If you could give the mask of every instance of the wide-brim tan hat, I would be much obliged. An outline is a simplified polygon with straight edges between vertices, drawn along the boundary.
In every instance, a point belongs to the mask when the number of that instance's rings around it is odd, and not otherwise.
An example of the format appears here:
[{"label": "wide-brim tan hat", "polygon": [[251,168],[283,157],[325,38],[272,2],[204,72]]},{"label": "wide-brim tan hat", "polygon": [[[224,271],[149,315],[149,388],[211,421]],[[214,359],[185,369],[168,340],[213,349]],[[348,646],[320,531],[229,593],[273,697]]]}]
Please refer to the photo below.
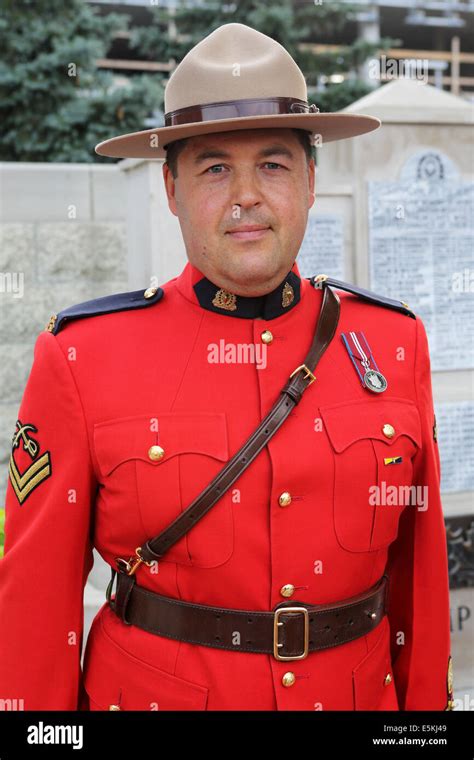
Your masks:
[{"label": "wide-brim tan hat", "polygon": [[312,134],[312,144],[319,144],[354,137],[377,129],[382,122],[374,116],[343,113],[320,113],[317,107],[307,103],[307,87],[303,73],[286,49],[273,39],[250,27],[237,23],[228,23],[216,29],[189,51],[170,76],[165,89],[165,125],[114,137],[101,142],[95,148],[96,153],[109,157],[158,159],[166,157],[166,145],[173,141],[204,134],[256,128],[296,128],[306,130]]}]

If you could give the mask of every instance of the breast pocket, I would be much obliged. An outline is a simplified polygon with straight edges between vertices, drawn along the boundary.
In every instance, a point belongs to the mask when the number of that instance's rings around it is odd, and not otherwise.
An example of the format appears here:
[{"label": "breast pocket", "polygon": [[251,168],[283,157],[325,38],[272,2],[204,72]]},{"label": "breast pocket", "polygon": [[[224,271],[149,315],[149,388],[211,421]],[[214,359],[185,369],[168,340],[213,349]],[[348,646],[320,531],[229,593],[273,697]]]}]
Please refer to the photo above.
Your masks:
[{"label": "breast pocket", "polygon": [[[150,414],[112,420],[94,425],[94,447],[102,479],[102,487],[106,489],[105,500],[108,496],[109,510],[115,499],[119,506],[125,494],[136,501],[128,507],[138,511],[146,539],[154,537],[167,527],[198,495],[224,466],[229,457],[226,417],[224,413],[188,412],[155,412]],[[162,560],[206,568],[218,566],[227,561],[233,553],[233,517],[230,491],[227,491],[202,519],[192,527],[189,532],[167,551]]]},{"label": "breast pocket", "polygon": [[415,405],[408,400],[395,398],[385,399],[376,398],[366,401],[320,406],[321,417],[332,448],[334,460],[333,509],[334,529],[340,545],[347,550],[357,552],[380,549],[390,544],[397,537],[400,514],[407,508],[417,495],[413,486],[413,459],[421,446],[421,427],[418,411]]}]

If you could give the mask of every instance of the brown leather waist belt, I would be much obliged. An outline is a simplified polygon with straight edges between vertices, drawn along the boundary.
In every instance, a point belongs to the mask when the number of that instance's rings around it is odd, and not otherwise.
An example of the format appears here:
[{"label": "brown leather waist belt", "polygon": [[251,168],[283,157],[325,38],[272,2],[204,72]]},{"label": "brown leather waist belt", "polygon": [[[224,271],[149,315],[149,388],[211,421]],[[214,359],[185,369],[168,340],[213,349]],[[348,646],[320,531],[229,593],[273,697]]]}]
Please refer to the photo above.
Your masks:
[{"label": "brown leather waist belt", "polygon": [[109,599],[110,607],[124,623],[135,625],[151,633],[191,643],[234,651],[272,654],[278,660],[290,660],[303,659],[311,652],[339,645],[367,634],[379,624],[387,611],[388,576],[384,575],[370,590],[336,603],[313,605],[297,601],[282,602],[275,606],[271,612],[214,607],[186,602],[157,594],[133,582],[133,577],[119,571],[115,596]]}]

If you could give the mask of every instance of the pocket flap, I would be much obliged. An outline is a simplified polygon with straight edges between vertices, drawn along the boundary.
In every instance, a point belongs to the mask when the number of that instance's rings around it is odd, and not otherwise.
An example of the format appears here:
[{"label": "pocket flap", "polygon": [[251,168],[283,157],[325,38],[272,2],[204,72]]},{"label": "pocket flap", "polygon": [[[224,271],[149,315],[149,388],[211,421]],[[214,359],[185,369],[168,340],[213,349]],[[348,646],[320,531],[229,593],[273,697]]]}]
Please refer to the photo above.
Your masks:
[{"label": "pocket flap", "polygon": [[[115,419],[94,425],[94,447],[102,476],[109,475],[116,466],[125,461],[139,458],[153,466],[160,466],[175,455],[185,453],[199,453],[227,462],[228,456],[227,428],[225,413],[201,412],[166,412]],[[164,450],[164,456],[158,460],[151,460],[148,451],[152,445],[160,445]]]},{"label": "pocket flap", "polygon": [[[415,404],[405,399],[392,398],[386,399],[373,398],[373,401],[364,401],[320,406],[320,413],[327,433],[336,452],[340,452],[356,441],[365,438],[378,439],[389,445],[393,444],[400,436],[405,435],[409,436],[417,446],[421,448],[421,425],[418,410]],[[383,432],[383,427],[386,423],[392,425],[395,431],[393,437],[389,438]]]},{"label": "pocket flap", "polygon": [[380,703],[387,688],[394,688],[389,643],[389,625],[386,615],[379,624],[382,628],[381,633],[376,643],[362,660],[353,670],[354,705],[356,710],[375,710]]},{"label": "pocket flap", "polygon": [[140,710],[144,711],[169,710],[206,710],[208,695],[207,688],[163,671],[136,658],[113,641],[104,630],[101,618],[96,618],[91,629],[84,664],[84,688],[91,701],[91,710],[110,710],[111,705],[119,705],[121,710]]}]

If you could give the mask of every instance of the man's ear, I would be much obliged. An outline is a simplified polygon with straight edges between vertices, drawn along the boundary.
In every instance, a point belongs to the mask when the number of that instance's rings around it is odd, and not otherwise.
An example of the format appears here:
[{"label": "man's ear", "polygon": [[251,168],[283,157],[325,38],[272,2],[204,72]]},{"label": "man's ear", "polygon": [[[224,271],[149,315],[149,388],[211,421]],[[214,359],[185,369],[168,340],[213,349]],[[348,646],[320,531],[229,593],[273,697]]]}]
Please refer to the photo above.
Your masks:
[{"label": "man's ear", "polygon": [[315,193],[316,167],[314,158],[311,159],[308,165],[308,185],[310,201],[308,207],[309,209],[314,205],[316,196]]},{"label": "man's ear", "polygon": [[164,161],[162,168],[164,182],[170,211],[177,217],[177,207],[175,195],[176,190],[176,186],[174,178],[168,164]]}]

